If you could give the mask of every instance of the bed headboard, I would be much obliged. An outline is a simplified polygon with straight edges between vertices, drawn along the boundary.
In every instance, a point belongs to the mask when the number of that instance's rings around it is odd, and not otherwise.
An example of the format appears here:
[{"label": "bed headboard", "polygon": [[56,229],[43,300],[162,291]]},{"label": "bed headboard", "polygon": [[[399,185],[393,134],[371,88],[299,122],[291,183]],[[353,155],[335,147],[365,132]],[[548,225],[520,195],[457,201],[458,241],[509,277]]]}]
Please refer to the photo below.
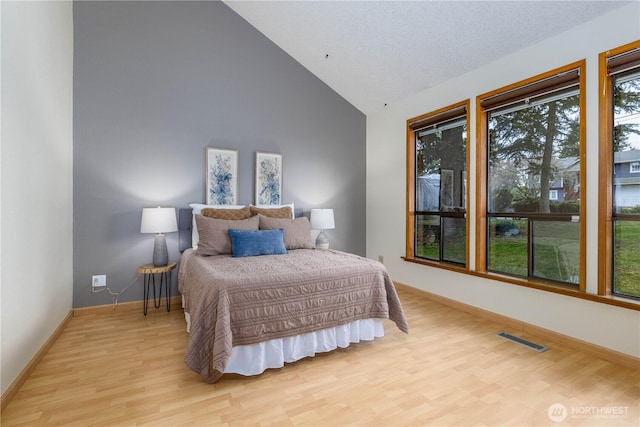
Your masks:
[{"label": "bed headboard", "polygon": [[182,252],[187,249],[192,247],[192,208],[178,208],[178,221],[179,243],[179,251]]},{"label": "bed headboard", "polygon": [[[193,228],[192,208],[178,208],[178,221],[179,243],[179,251],[182,253],[187,249],[192,247],[192,226]],[[303,216],[303,210],[300,208],[294,208],[294,216],[297,218]]]}]

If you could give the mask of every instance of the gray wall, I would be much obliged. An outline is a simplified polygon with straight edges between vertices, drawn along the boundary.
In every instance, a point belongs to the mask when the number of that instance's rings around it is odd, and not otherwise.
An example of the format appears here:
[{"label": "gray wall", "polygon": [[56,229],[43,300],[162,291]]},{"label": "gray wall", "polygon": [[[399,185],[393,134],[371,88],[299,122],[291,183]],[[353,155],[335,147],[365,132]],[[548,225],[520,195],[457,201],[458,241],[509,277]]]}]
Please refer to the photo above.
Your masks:
[{"label": "gray wall", "polygon": [[[221,2],[74,2],[74,307],[108,304],[113,300],[105,293],[91,294],[90,284],[91,274],[107,274],[107,285],[117,292],[134,281],[136,266],[152,261],[153,235],[139,234],[141,208],[156,205],[186,207],[190,202],[205,202],[205,146],[239,150],[239,204],[253,203],[255,151],[277,152],[283,154],[283,203],[293,202],[306,213],[313,207],[334,207],[337,229],[327,232],[333,248],[365,255],[366,117]],[[142,300],[142,286],[140,278],[118,301]],[[167,235],[170,259],[178,260],[177,233]],[[173,295],[178,291],[174,274]]]}]

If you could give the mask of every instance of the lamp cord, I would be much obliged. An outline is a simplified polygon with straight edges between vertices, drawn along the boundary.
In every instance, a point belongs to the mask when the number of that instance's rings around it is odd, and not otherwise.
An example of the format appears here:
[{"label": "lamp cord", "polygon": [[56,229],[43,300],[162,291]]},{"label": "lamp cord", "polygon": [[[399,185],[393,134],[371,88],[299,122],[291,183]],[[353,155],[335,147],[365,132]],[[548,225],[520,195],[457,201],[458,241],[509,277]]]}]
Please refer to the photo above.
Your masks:
[{"label": "lamp cord", "polygon": [[133,280],[125,288],[118,292],[113,292],[109,287],[105,287],[96,291],[92,286],[92,293],[94,294],[101,293],[107,291],[112,297],[112,303],[114,311],[118,304],[118,300],[119,296],[123,294],[132,286],[137,282],[140,276],[140,273],[137,273]]}]

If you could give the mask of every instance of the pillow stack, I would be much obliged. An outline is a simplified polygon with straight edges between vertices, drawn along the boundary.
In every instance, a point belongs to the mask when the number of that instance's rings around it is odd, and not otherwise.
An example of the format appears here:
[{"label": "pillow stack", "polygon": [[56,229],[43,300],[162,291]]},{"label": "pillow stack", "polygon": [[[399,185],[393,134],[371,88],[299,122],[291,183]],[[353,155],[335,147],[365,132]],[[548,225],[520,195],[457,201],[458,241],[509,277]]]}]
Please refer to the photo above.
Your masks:
[{"label": "pillow stack", "polygon": [[209,205],[191,204],[194,219],[192,239],[196,253],[203,256],[224,255],[230,254],[235,257],[280,254],[286,254],[288,250],[299,249],[313,249],[314,245],[311,238],[309,221],[306,217],[294,218],[294,210],[293,205],[273,206]]}]

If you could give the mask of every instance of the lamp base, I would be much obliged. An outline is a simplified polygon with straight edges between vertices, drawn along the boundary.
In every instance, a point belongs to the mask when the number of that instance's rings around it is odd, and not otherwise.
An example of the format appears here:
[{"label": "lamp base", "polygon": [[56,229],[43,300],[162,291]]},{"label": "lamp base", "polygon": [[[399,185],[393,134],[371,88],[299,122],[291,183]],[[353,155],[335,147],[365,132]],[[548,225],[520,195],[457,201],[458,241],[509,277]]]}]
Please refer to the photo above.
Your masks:
[{"label": "lamp base", "polygon": [[153,260],[153,266],[159,267],[168,265],[168,253],[166,241],[166,236],[163,234],[156,234],[154,243]]},{"label": "lamp base", "polygon": [[329,249],[329,243],[328,238],[324,232],[323,229],[318,235],[316,239],[316,249],[320,249],[325,250]]}]

